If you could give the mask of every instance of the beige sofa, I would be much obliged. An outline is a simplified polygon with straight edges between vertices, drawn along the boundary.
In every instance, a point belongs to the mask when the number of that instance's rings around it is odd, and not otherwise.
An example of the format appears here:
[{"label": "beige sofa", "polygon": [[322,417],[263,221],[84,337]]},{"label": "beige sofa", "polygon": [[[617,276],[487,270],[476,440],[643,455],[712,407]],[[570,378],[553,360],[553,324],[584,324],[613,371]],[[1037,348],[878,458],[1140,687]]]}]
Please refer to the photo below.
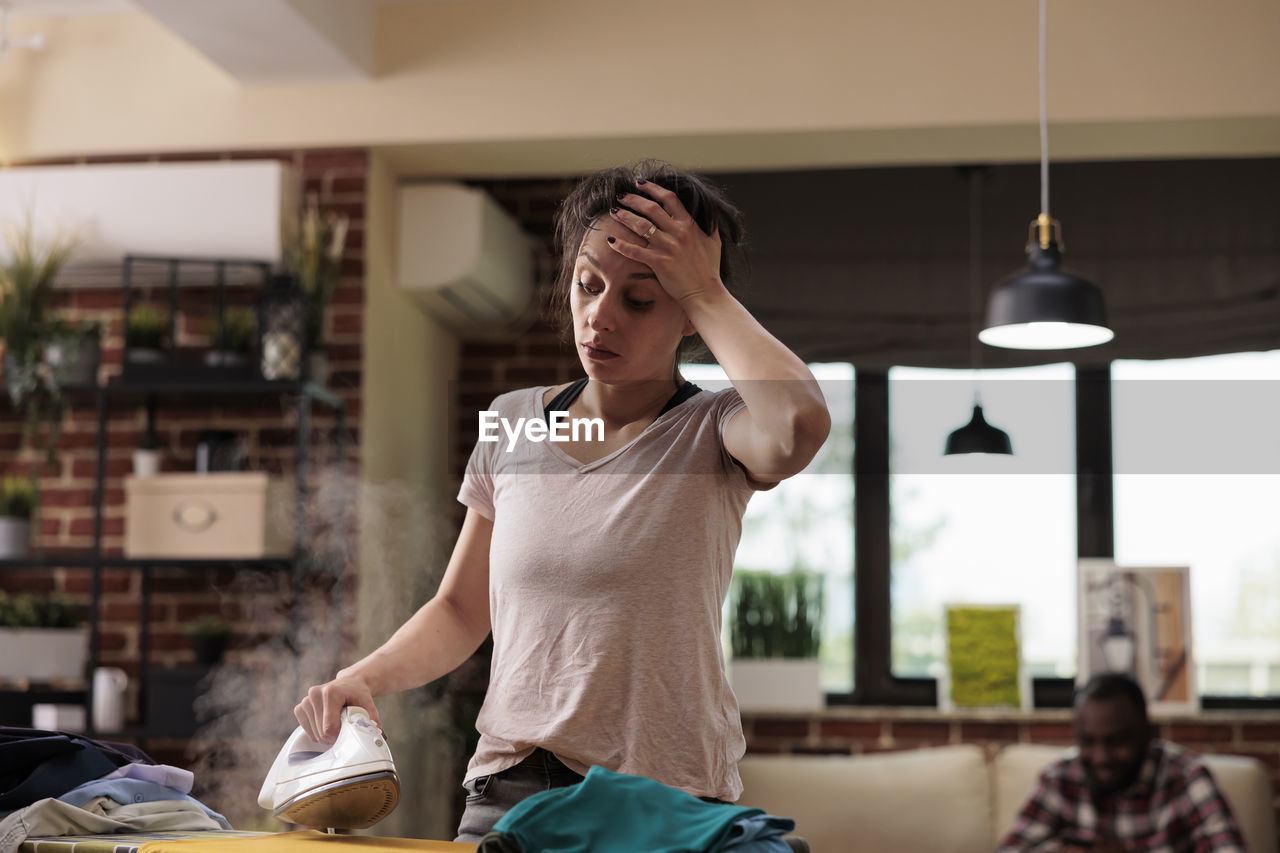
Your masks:
[{"label": "beige sofa", "polygon": [[[980,746],[960,745],[910,751],[849,756],[747,756],[740,764],[745,790],[738,804],[762,807],[769,813],[796,819],[796,834],[808,841],[813,853],[901,853],[920,850],[935,853],[976,853],[993,851],[1031,791],[1042,768],[1063,753],[1063,747],[1018,744],[1005,747],[990,761]],[[1232,807],[1252,853],[1277,853],[1277,832],[1269,774],[1258,760],[1238,756],[1210,755],[1205,759]]]}]

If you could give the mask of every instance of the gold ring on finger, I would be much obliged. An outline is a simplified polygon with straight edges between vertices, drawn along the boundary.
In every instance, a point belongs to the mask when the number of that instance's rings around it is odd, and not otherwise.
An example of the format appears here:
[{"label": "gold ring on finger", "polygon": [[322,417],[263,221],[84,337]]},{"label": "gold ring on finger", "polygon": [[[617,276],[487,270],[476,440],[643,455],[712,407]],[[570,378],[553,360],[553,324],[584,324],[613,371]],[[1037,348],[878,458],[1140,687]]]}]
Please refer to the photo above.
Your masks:
[{"label": "gold ring on finger", "polygon": [[657,230],[657,224],[651,223],[647,231],[642,235],[643,239],[647,240],[651,239]]}]

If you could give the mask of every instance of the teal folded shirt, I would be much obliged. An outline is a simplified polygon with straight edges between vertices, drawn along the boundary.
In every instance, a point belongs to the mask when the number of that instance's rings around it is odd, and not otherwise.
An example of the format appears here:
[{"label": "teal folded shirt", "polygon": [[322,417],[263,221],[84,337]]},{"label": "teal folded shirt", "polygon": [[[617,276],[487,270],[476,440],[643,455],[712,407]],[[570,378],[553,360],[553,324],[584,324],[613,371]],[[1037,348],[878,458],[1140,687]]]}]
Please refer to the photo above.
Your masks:
[{"label": "teal folded shirt", "polygon": [[518,803],[497,822],[494,829],[517,843],[521,851],[543,851],[547,853],[634,853],[638,850],[665,853],[720,850],[728,839],[736,821],[764,813],[762,809],[708,802],[644,777],[616,773],[594,765],[580,784],[540,792]]}]

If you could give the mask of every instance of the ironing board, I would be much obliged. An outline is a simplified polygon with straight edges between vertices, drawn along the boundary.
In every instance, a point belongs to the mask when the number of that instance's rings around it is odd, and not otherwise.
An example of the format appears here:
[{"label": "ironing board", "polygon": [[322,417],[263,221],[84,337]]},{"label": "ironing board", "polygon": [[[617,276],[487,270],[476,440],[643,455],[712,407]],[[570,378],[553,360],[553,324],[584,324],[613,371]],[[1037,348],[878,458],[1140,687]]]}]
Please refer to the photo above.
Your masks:
[{"label": "ironing board", "polygon": [[477,845],[442,841],[347,835],[333,835],[313,830],[273,833],[226,830],[227,831],[132,833],[92,836],[70,836],[29,838],[20,846],[20,853],[474,853]]}]

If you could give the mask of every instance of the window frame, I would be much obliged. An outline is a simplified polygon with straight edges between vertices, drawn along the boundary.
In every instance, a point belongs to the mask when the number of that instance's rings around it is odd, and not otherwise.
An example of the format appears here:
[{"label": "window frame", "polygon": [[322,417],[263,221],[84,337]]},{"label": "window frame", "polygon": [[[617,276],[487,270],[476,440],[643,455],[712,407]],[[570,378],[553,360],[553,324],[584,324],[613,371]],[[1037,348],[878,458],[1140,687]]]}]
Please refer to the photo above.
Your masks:
[{"label": "window frame", "polygon": [[[858,368],[854,392],[854,585],[854,690],[850,693],[827,693],[827,706],[866,705],[937,707],[937,681],[931,678],[904,678],[893,675],[891,663],[892,641],[889,458],[889,387],[887,370]],[[1109,558],[1114,556],[1114,505],[1110,364],[1075,366],[1077,556]],[[1034,678],[1033,683],[1033,708],[1069,708],[1073,698],[1074,680],[1067,678]],[[1280,709],[1280,696],[1256,697],[1201,695],[1202,710]]]}]

